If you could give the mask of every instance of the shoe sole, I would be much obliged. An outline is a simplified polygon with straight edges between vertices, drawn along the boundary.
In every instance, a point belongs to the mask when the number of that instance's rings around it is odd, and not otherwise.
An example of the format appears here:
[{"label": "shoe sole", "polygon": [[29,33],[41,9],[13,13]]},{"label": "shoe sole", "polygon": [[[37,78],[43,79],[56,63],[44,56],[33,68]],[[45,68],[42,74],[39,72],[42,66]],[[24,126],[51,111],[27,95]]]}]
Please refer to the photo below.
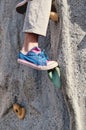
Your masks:
[{"label": "shoe sole", "polygon": [[24,14],[26,11],[28,2],[23,2],[25,3],[21,3],[17,4],[16,9],[17,12],[21,14]]},{"label": "shoe sole", "polygon": [[[54,68],[58,66],[58,63],[56,62],[53,63],[48,65],[49,66],[39,66],[32,63],[28,62],[24,60],[18,59],[17,62],[21,64],[25,65],[37,70],[49,70]],[[53,62],[53,61],[52,60],[52,62]]]}]

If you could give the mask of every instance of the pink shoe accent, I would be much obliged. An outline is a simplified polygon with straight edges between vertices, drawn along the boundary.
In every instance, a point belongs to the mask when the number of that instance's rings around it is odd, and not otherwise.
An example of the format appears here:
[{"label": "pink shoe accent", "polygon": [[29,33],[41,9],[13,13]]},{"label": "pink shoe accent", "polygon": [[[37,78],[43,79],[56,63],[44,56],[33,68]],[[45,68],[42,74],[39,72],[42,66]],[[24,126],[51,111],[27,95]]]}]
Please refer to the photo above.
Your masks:
[{"label": "pink shoe accent", "polygon": [[31,51],[37,54],[39,54],[41,51],[41,49],[37,47],[36,47]]}]

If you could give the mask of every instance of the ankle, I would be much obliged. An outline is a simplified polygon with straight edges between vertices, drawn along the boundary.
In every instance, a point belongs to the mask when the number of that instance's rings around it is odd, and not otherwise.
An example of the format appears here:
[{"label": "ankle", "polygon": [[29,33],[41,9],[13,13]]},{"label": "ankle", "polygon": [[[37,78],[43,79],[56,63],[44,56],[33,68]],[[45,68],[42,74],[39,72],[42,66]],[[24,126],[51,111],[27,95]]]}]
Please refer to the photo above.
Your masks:
[{"label": "ankle", "polygon": [[21,50],[21,51],[23,54],[27,54],[32,48],[37,47],[38,47],[38,43],[29,43],[28,46],[23,46]]},{"label": "ankle", "polygon": [[25,33],[25,37],[23,46],[21,50],[21,52],[25,54],[29,51],[34,47],[38,47],[38,35],[37,34],[29,33]]},{"label": "ankle", "polygon": [[29,43],[28,47],[28,51],[30,51],[32,48],[37,47],[38,47],[38,43]]}]

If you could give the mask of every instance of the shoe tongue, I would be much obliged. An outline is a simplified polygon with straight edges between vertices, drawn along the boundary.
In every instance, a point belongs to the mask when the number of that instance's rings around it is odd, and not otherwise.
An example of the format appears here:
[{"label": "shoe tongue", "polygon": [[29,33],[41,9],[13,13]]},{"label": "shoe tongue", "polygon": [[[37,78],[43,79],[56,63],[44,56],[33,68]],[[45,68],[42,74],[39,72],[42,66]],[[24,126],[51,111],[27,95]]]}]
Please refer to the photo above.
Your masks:
[{"label": "shoe tongue", "polygon": [[39,54],[41,51],[42,50],[38,47],[35,47],[30,50],[33,52]]}]

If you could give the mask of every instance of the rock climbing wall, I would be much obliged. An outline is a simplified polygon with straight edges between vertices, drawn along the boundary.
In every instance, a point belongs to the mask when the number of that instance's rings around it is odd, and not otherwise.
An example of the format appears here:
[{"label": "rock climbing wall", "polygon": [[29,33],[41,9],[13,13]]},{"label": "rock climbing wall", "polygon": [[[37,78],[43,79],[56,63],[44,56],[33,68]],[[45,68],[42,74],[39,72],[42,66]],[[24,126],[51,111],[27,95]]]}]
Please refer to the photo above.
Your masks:
[{"label": "rock climbing wall", "polygon": [[61,35],[61,42],[62,40],[59,50],[59,59],[62,69],[62,80],[64,85],[63,90],[64,88],[63,92],[66,98],[70,115],[70,129],[73,130],[85,130],[86,128],[85,122],[86,120],[86,1],[84,0],[73,1],[73,0],[62,0],[58,3],[60,3],[61,13],[61,30],[62,28]]},{"label": "rock climbing wall", "polygon": [[[60,16],[59,23],[55,23],[50,20],[48,31],[46,39],[41,37],[39,39],[40,46],[45,49],[51,58],[52,59],[58,60],[61,69],[62,81],[62,89],[55,88],[48,78],[46,71],[37,71],[17,63],[17,55],[23,43],[24,35],[22,31],[24,20],[24,16],[17,14],[15,10],[15,7],[18,1],[19,0],[10,1],[12,0],[0,0],[0,130],[59,130],[85,130],[86,128],[85,124],[86,116],[86,88],[85,90],[86,82],[85,83],[86,75],[86,14],[85,16],[86,10],[86,1],[84,0],[73,1],[73,0],[56,0],[57,10]],[[14,103],[18,103],[22,105],[26,110],[26,115],[24,120],[19,120],[15,113],[13,111],[12,107]]]}]

